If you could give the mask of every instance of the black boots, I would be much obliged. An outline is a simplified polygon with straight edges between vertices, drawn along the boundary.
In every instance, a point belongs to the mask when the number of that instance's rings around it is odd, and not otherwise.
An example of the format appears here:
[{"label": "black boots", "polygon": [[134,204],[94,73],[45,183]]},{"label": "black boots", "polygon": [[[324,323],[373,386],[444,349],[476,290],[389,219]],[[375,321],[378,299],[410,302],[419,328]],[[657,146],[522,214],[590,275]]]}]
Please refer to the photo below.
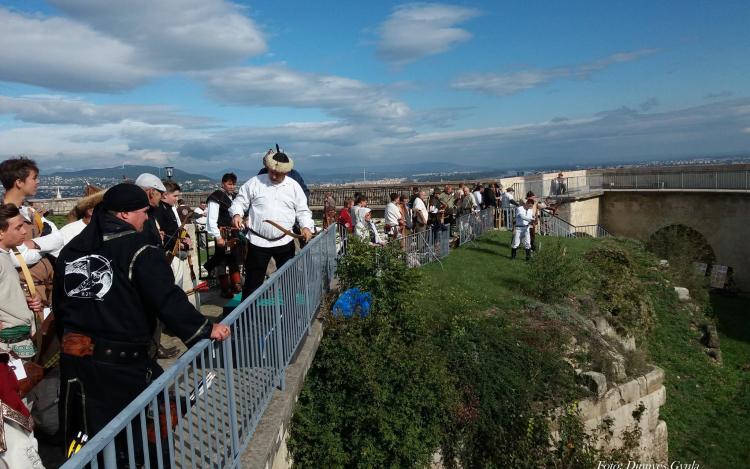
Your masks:
[{"label": "black boots", "polygon": [[219,284],[221,291],[220,296],[226,299],[230,299],[234,298],[234,294],[232,292],[232,283],[229,274],[218,275]]},{"label": "black boots", "polygon": [[511,260],[515,260],[517,251],[517,248],[512,248],[511,251]]},{"label": "black boots", "polygon": [[526,249],[526,261],[530,261],[531,259],[531,249]]}]

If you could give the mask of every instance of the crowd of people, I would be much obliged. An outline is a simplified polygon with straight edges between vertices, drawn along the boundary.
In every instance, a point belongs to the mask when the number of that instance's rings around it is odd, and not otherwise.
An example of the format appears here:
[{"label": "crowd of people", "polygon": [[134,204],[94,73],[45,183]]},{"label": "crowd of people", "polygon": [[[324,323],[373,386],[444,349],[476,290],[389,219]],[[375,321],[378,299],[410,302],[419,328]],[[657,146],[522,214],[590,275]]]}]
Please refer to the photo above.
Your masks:
[{"label": "crowd of people", "polygon": [[[0,462],[13,469],[42,468],[36,437],[43,434],[70,456],[99,431],[164,372],[156,359],[174,357],[179,350],[161,347],[161,334],[167,329],[189,347],[203,339],[226,340],[231,329],[208,319],[189,300],[190,285],[184,285],[186,268],[195,275],[190,254],[193,242],[185,229],[186,223],[203,224],[214,240],[216,251],[207,266],[216,270],[223,295],[230,297],[241,292],[244,299],[262,284],[271,258],[278,268],[294,256],[296,245],[310,241],[314,228],[308,203],[309,191],[287,155],[277,147],[266,153],[260,173],[245,183],[235,196],[236,175],[225,174],[220,188],[195,210],[184,206],[177,183],[147,173],[81,199],[68,217],[68,224],[60,230],[26,200],[37,193],[39,169],[33,160],[21,157],[0,162],[0,179],[5,189],[0,208],[0,362],[0,401],[3,407],[0,422]],[[157,448],[153,440],[145,447],[138,442],[132,448],[138,465]],[[128,447],[123,433],[116,438],[117,461],[128,461]],[[141,423],[135,419],[132,430],[138,434]],[[240,279],[240,267],[244,264],[245,282]],[[163,442],[162,452],[170,446]]]},{"label": "crowd of people", "polygon": [[[95,190],[79,200],[60,230],[27,200],[37,192],[39,169],[33,160],[21,157],[0,162],[0,179],[5,189],[0,206],[0,343],[0,398],[4,411],[0,424],[0,461],[13,468],[42,467],[35,432],[50,438],[68,453],[98,432],[163,372],[156,360],[175,357],[180,350],[161,346],[161,336],[167,329],[188,347],[203,339],[225,340],[231,333],[228,327],[210,322],[188,298],[199,287],[184,284],[187,270],[195,278],[190,252],[194,242],[184,228],[192,221],[214,241],[214,255],[202,266],[217,278],[221,296],[228,299],[240,294],[244,300],[263,284],[271,259],[280,268],[312,237],[315,230],[309,205],[309,191],[290,157],[277,147],[265,153],[262,170],[237,190],[237,177],[229,172],[222,177],[221,185],[193,210],[181,200],[179,184],[146,173],[105,190]],[[325,194],[323,228],[335,223],[375,246],[416,233],[456,230],[459,217],[491,207],[496,227],[510,215],[514,225],[511,258],[522,243],[529,258],[541,216],[558,210],[550,198],[538,202],[532,192],[516,202],[513,189],[495,183],[436,187],[430,193],[415,186],[410,194],[391,193],[385,209],[383,237],[378,229],[365,193],[345,200],[338,214],[332,193]],[[117,459],[126,459],[127,446],[118,435]],[[137,461],[156,447],[135,447]]]},{"label": "crowd of people", "polygon": [[[533,245],[534,227],[538,222],[527,222],[519,223],[518,212],[524,210],[527,200],[534,200],[532,219],[541,219],[543,215],[556,213],[555,205],[551,197],[537,203],[535,195],[530,191],[520,202],[514,199],[514,188],[504,189],[503,185],[498,183],[477,183],[473,187],[462,183],[455,192],[449,183],[442,188],[434,187],[431,194],[415,186],[410,196],[403,194],[391,193],[384,212],[384,235],[391,239],[401,239],[411,234],[423,232],[429,229],[437,231],[451,230],[451,234],[456,234],[458,229],[457,221],[463,214],[476,214],[481,210],[493,208],[493,225],[499,228],[504,213],[509,218],[504,225],[526,226],[531,223],[529,244]],[[349,232],[360,236],[362,240],[376,245],[384,243],[373,220],[369,206],[370,200],[365,194],[357,193],[354,198],[346,198],[336,220]],[[327,214],[331,212],[335,204],[330,192],[326,194],[325,209]],[[328,220],[334,219],[332,215],[325,215]]]}]

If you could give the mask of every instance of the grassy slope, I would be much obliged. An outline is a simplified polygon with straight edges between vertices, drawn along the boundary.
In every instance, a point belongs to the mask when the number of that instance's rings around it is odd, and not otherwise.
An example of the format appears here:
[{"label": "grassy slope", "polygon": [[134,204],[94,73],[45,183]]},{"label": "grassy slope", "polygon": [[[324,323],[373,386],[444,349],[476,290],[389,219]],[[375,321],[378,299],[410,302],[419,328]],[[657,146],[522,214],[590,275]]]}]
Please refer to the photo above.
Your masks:
[{"label": "grassy slope", "polygon": [[[713,310],[718,319],[724,366],[717,367],[703,354],[697,342],[702,334],[691,324],[702,320],[679,311],[675,294],[663,294],[659,287],[651,287],[659,322],[650,340],[651,361],[666,370],[667,405],[662,408],[662,418],[667,421],[669,432],[670,460],[697,461],[704,467],[745,468],[750,460],[750,373],[735,368],[750,362],[750,302],[745,298],[726,299],[716,296],[712,298]],[[476,248],[470,244],[463,246],[444,259],[444,270],[436,262],[422,269],[425,287],[418,301],[418,308],[436,319],[450,311],[484,311],[495,306],[502,310],[518,310],[537,302],[525,295],[526,271],[522,250],[517,261],[510,262],[510,232],[492,232],[475,241]],[[585,239],[561,239],[570,254],[583,253],[603,240]],[[558,242],[556,238],[538,237],[543,246]]]},{"label": "grassy slope", "polygon": [[667,403],[661,410],[661,417],[668,422],[670,460],[697,461],[703,467],[732,468],[747,468],[750,462],[750,373],[736,368],[750,363],[750,305],[747,298],[724,298],[712,295],[712,306],[717,320],[724,362],[723,368],[716,366],[702,353],[697,343],[702,334],[691,323],[700,319],[691,317],[677,308],[671,309],[676,301],[672,295],[655,303],[660,322],[650,346],[652,361],[666,370]]},{"label": "grassy slope", "polygon": [[[519,309],[531,302],[536,302],[525,295],[523,290],[526,283],[526,273],[525,252],[519,248],[518,257],[515,261],[510,261],[510,250],[511,232],[490,232],[475,241],[476,247],[469,243],[454,251],[443,260],[444,270],[437,262],[422,268],[425,277],[422,296],[419,301],[419,307],[426,311],[434,312],[454,310],[469,311],[483,311],[494,306],[504,310]],[[570,253],[579,253],[591,248],[597,241],[593,239],[560,239]],[[558,242],[558,238],[540,237],[536,240],[542,242],[543,247],[548,244]]]}]

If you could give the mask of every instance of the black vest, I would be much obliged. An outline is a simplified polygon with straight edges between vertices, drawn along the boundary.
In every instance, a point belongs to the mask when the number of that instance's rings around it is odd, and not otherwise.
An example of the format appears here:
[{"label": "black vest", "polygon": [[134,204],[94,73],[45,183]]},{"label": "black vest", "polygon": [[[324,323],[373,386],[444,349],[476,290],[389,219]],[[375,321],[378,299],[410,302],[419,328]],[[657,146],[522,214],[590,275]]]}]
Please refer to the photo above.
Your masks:
[{"label": "black vest", "polygon": [[233,193],[231,197],[227,192],[222,189],[218,189],[209,196],[207,200],[216,202],[219,206],[219,212],[217,222],[218,227],[227,227],[232,226],[232,218],[229,213],[229,208],[231,207],[234,196]]}]

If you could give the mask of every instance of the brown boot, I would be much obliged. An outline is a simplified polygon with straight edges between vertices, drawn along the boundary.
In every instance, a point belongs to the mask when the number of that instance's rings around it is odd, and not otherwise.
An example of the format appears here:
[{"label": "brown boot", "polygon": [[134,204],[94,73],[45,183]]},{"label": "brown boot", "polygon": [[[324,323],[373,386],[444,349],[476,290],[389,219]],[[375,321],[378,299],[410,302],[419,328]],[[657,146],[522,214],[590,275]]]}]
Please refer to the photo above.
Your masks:
[{"label": "brown boot", "polygon": [[230,274],[232,292],[236,294],[242,292],[241,278],[239,272],[235,272]]},{"label": "brown boot", "polygon": [[221,291],[221,297],[227,299],[231,299],[235,296],[232,292],[232,285],[230,277],[228,274],[218,275],[219,284]]}]

